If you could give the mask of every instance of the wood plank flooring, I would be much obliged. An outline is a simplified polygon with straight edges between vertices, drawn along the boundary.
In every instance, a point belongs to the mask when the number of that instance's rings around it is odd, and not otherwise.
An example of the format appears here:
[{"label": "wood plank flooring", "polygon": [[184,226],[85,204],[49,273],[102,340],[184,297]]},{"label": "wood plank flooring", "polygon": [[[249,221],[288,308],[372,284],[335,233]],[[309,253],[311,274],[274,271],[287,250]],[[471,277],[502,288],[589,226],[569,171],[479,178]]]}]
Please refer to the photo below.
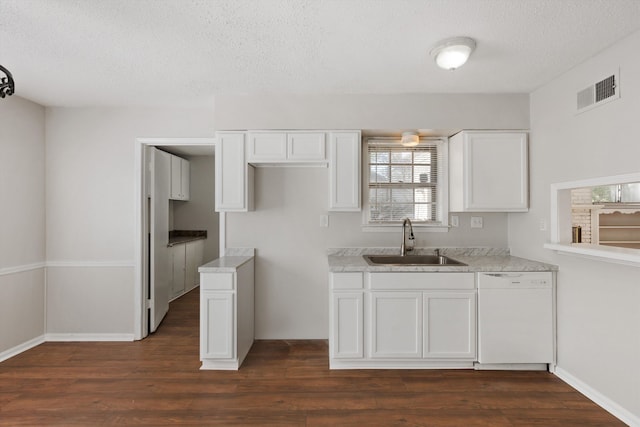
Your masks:
[{"label": "wood plank flooring", "polygon": [[167,317],[157,332],[145,340],[131,343],[45,343],[0,364],[0,426],[86,426],[131,424],[159,426],[164,425],[223,426],[496,426],[614,426],[625,425],[551,374],[543,372],[498,372],[463,370],[361,370],[329,371],[326,341],[257,341],[239,371],[199,371],[198,351],[198,289],[171,303]]}]

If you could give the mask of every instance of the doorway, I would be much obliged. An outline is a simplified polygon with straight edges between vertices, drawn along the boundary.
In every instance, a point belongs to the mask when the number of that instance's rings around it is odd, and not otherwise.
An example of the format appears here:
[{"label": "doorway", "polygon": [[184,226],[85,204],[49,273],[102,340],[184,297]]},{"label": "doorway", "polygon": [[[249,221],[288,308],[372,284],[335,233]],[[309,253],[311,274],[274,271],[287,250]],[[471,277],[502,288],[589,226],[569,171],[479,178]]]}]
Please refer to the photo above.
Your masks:
[{"label": "doorway", "polygon": [[[153,164],[158,152],[169,153],[184,158],[197,158],[215,155],[215,138],[137,138],[135,148],[135,180],[136,184],[135,205],[136,230],[135,241],[136,260],[134,290],[134,337],[137,341],[147,336],[159,323],[164,315],[162,306],[168,308],[167,291],[161,287],[167,285],[155,280],[153,269],[154,248],[163,247],[162,240],[168,238],[162,228],[159,229],[162,239],[154,239],[154,215],[154,193],[158,191],[158,201],[169,209],[170,204],[166,189],[158,190],[154,185],[154,172],[156,168],[165,169],[167,167]],[[215,239],[220,254],[224,253],[224,214],[219,214],[219,227],[208,234],[208,239]],[[206,192],[210,192],[211,204],[214,198],[213,185],[205,182]],[[167,265],[168,259],[159,259],[158,266]],[[198,184],[198,174],[194,174],[194,184]],[[166,221],[167,217],[159,220]],[[175,202],[184,204],[189,202]],[[204,259],[205,263],[211,259]]]}]

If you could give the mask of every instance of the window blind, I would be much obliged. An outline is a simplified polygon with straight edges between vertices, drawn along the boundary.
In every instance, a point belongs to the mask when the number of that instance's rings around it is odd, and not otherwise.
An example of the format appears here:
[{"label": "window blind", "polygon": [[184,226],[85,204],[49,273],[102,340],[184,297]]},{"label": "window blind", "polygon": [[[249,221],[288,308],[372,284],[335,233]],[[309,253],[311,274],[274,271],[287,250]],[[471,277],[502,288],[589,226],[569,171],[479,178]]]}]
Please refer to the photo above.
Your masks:
[{"label": "window blind", "polygon": [[408,217],[415,222],[437,222],[438,166],[438,144],[425,141],[414,147],[404,147],[396,141],[385,141],[369,140],[368,145],[369,181],[368,185],[369,195],[369,222],[375,223],[398,222]]}]

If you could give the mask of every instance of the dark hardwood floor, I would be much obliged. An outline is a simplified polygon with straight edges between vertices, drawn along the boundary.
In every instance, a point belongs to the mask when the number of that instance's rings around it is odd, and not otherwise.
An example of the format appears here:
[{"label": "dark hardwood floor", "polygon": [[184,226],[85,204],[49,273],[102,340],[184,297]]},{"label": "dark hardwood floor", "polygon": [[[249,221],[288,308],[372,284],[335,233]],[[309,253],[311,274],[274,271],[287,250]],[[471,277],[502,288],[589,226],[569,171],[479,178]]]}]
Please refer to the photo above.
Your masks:
[{"label": "dark hardwood floor", "polygon": [[286,426],[608,426],[625,425],[551,374],[542,372],[498,372],[463,370],[358,370],[332,371],[328,369],[326,341],[257,341],[239,371],[200,371],[198,356],[198,289],[171,303],[170,312],[157,332],[145,340],[131,343],[45,343],[0,364],[0,426],[87,426],[129,424],[154,425],[235,426],[239,425]]}]

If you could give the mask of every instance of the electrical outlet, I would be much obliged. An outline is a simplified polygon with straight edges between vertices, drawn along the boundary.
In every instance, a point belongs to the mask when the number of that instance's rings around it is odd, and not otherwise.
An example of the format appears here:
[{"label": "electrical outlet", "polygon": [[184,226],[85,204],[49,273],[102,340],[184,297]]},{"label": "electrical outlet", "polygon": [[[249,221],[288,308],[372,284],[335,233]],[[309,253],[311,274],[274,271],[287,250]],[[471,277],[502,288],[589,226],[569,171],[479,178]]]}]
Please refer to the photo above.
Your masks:
[{"label": "electrical outlet", "polygon": [[452,215],[451,217],[451,221],[450,223],[451,227],[455,227],[453,228],[459,227],[459,217],[456,215]]},{"label": "electrical outlet", "polygon": [[325,228],[329,226],[329,219],[328,215],[320,215],[320,227]]},{"label": "electrical outlet", "polygon": [[483,228],[483,217],[471,217],[471,221],[470,224],[471,228]]}]

